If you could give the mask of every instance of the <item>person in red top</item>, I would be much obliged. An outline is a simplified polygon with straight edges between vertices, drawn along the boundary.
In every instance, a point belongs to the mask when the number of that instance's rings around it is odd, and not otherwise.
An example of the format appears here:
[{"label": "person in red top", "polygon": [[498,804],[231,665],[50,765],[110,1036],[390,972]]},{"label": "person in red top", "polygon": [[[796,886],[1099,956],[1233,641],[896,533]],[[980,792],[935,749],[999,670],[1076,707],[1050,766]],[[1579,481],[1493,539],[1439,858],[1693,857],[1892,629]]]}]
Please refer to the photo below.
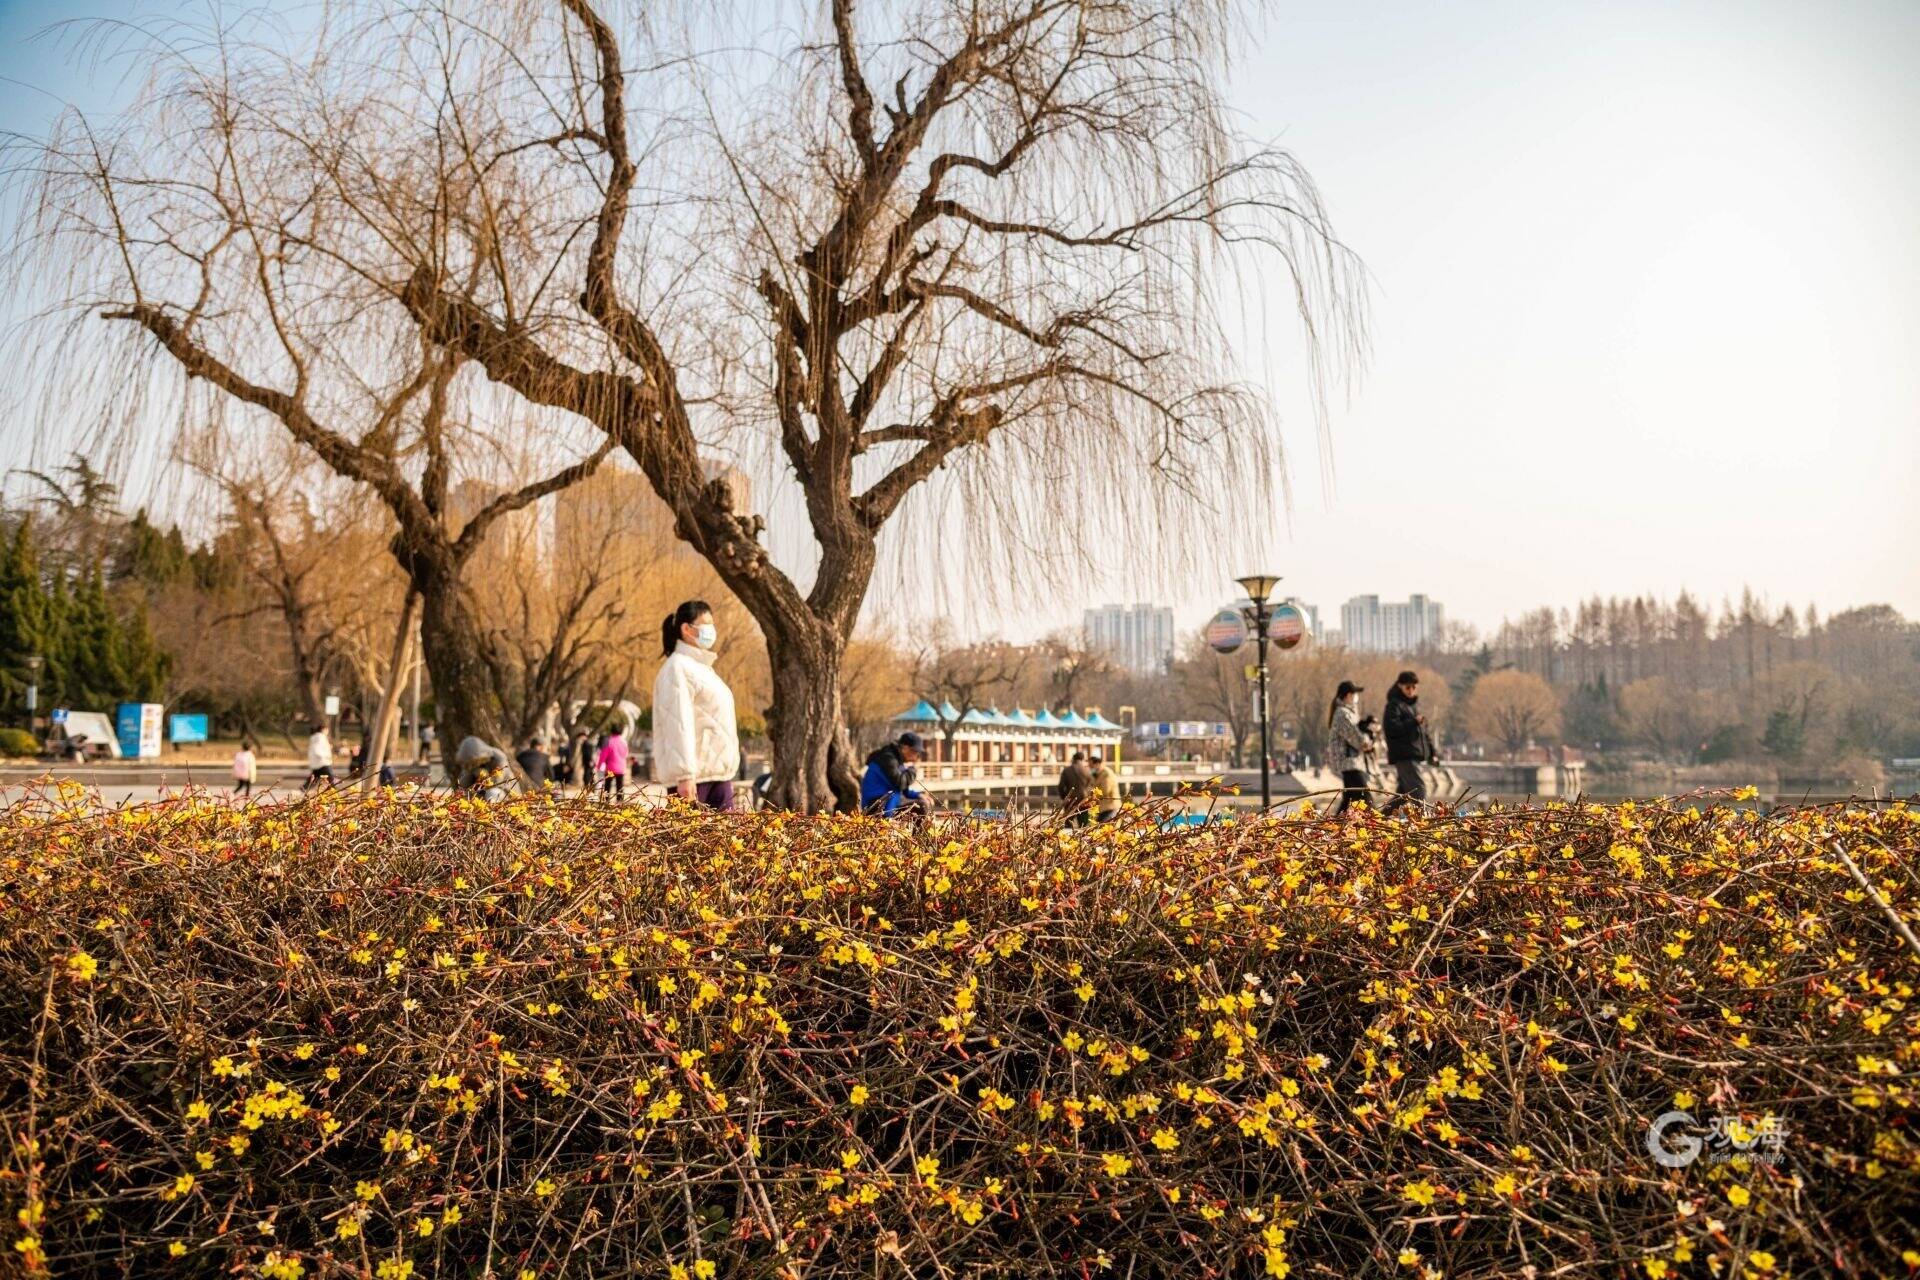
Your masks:
[{"label": "person in red top", "polygon": [[629,770],[629,747],[618,726],[610,729],[597,757],[597,767],[604,777],[603,788],[613,794],[616,799],[624,799],[624,786]]}]

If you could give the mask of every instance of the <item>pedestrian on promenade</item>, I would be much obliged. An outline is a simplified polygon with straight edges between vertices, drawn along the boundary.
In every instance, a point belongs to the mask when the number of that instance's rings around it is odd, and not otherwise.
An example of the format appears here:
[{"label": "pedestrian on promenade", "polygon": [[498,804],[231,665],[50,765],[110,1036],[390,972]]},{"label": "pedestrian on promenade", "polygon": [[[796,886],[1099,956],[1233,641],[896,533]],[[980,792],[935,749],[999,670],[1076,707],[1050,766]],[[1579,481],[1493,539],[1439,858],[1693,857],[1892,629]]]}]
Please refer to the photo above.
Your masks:
[{"label": "pedestrian on promenade", "polygon": [[628,744],[620,727],[616,725],[609,728],[603,739],[596,758],[597,769],[603,775],[602,790],[617,800],[624,800],[624,789],[629,770],[630,756]]},{"label": "pedestrian on promenade", "polygon": [[1370,744],[1356,717],[1357,698],[1364,688],[1349,680],[1339,682],[1329,710],[1326,760],[1330,769],[1339,774],[1343,786],[1341,797],[1330,816],[1341,817],[1352,805],[1365,799],[1368,786],[1367,754]]},{"label": "pedestrian on promenade", "polygon": [[924,743],[919,734],[909,731],[901,734],[895,741],[884,744],[868,755],[861,788],[861,805],[864,812],[877,816],[918,818],[931,815],[931,802],[925,794],[915,789],[916,775],[914,765],[921,759]]},{"label": "pedestrian on promenade", "polygon": [[568,749],[571,774],[570,780],[579,794],[591,795],[594,784],[594,752],[592,736],[583,728],[576,727]]},{"label": "pedestrian on promenade", "polygon": [[732,810],[734,781],[741,764],[734,695],[715,669],[717,633],[710,606],[702,600],[684,601],[662,621],[663,660],[653,692],[653,775],[670,793],[717,810]]},{"label": "pedestrian on promenade", "polygon": [[431,763],[436,735],[434,725],[426,724],[420,729],[419,746],[419,759],[417,763],[424,765]]},{"label": "pedestrian on promenade", "polygon": [[233,794],[250,797],[252,788],[257,778],[257,757],[254,742],[249,738],[245,738],[233,759],[232,768],[234,783]]},{"label": "pedestrian on promenade", "polygon": [[536,736],[529,740],[526,748],[517,754],[516,762],[532,787],[537,790],[546,790],[551,782],[553,770],[553,760],[544,749],[542,739]]},{"label": "pedestrian on promenade", "polygon": [[1060,775],[1057,790],[1068,824],[1084,827],[1088,821],[1088,802],[1092,787],[1091,772],[1085,753],[1076,751]]},{"label": "pedestrian on promenade", "polygon": [[1395,796],[1381,810],[1383,815],[1390,814],[1410,801],[1425,801],[1427,791],[1421,765],[1438,761],[1438,754],[1424,715],[1418,708],[1418,673],[1404,669],[1388,692],[1382,721],[1388,761],[1395,771]]},{"label": "pedestrian on promenade", "polygon": [[1106,823],[1117,819],[1123,800],[1121,784],[1117,773],[1107,765],[1102,756],[1096,752],[1091,758],[1089,774],[1089,799],[1095,823]]},{"label": "pedestrian on promenade", "polygon": [[334,750],[324,724],[314,723],[306,747],[306,761],[309,773],[302,787],[303,793],[311,789],[315,784],[323,781],[329,785],[334,782],[333,767]]}]

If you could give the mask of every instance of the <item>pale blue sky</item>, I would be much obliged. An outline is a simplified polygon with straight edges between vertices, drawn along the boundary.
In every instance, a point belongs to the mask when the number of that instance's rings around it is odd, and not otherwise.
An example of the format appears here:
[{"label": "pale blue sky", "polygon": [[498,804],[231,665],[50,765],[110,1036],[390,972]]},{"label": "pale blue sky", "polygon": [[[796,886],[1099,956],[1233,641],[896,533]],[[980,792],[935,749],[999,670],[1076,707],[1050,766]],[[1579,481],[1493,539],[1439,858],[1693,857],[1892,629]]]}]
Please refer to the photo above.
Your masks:
[{"label": "pale blue sky", "polygon": [[[1286,340],[1263,360],[1287,418],[1295,503],[1243,564],[1222,565],[1222,581],[1168,594],[1117,578],[1055,602],[1051,622],[1074,621],[1080,604],[1160,594],[1196,626],[1239,571],[1270,568],[1326,612],[1352,594],[1425,592],[1483,628],[1536,603],[1568,604],[1588,594],[1689,589],[1714,601],[1749,584],[1779,604],[1887,602],[1920,617],[1920,146],[1920,4],[1909,0],[1685,0],[1651,3],[1368,0],[1284,0],[1255,27],[1236,68],[1234,100],[1246,132],[1288,145],[1317,178],[1338,229],[1373,275],[1373,361],[1349,402],[1336,407],[1323,456]],[[33,129],[57,97],[99,98],[84,72],[25,37],[65,15],[127,12],[108,0],[0,3],[0,112],[11,129]]]}]

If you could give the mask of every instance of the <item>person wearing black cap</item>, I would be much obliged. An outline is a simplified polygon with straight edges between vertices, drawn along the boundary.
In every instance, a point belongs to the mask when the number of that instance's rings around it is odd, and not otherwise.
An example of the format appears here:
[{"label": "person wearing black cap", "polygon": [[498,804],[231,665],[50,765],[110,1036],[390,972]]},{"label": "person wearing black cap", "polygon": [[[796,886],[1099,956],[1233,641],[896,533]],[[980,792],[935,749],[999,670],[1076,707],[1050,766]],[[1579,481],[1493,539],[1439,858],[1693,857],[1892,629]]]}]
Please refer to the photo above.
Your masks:
[{"label": "person wearing black cap", "polygon": [[914,789],[915,775],[913,765],[921,759],[924,744],[919,734],[907,730],[894,741],[884,744],[869,755],[861,789],[861,805],[865,813],[881,816],[924,816],[931,812],[930,802],[924,794]]},{"label": "person wearing black cap", "polygon": [[1367,753],[1369,742],[1359,725],[1356,713],[1358,697],[1363,688],[1350,680],[1342,680],[1338,686],[1329,711],[1327,749],[1328,768],[1340,774],[1343,787],[1342,794],[1331,816],[1341,816],[1352,805],[1364,799],[1368,788]]},{"label": "person wearing black cap", "polygon": [[1383,716],[1383,731],[1387,746],[1388,762],[1395,770],[1395,796],[1380,810],[1384,816],[1411,801],[1424,801],[1427,793],[1425,780],[1419,768],[1422,764],[1437,761],[1438,756],[1424,716],[1418,709],[1418,673],[1411,670],[1403,670],[1388,693]]}]

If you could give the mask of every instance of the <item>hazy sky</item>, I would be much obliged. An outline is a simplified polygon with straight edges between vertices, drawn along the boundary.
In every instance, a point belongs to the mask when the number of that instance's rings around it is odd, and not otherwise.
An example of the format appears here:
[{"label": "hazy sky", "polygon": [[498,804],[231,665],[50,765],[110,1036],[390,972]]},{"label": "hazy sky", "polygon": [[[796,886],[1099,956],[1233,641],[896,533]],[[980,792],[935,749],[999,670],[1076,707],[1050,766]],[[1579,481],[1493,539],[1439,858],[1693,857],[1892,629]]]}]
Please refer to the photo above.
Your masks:
[{"label": "hazy sky", "polygon": [[1692,590],[1714,600],[1749,583],[1778,603],[1886,601],[1920,614],[1920,277],[1920,5],[1907,0],[1433,4],[1282,3],[1240,69],[1237,100],[1249,131],[1278,136],[1315,172],[1340,230],[1374,275],[1373,366],[1332,430],[1333,488],[1322,488],[1313,434],[1294,413],[1295,507],[1265,559],[1324,610],[1355,593],[1425,591],[1481,626],[1536,602],[1566,603],[1589,593]]},{"label": "hazy sky", "polygon": [[[1423,591],[1483,628],[1537,603],[1569,604],[1588,594],[1694,591],[1714,602],[1748,583],[1778,604],[1887,602],[1920,617],[1920,144],[1920,4],[1913,0],[1667,0],[1661,3],[1291,0],[1273,6],[1236,66],[1234,102],[1247,133],[1287,145],[1315,175],[1341,234],[1372,276],[1372,361],[1349,403],[1337,404],[1323,455],[1289,347],[1250,356],[1279,383],[1292,461],[1293,509],[1277,512],[1268,542],[1175,599],[1183,626],[1198,624],[1239,572],[1268,568],[1328,614],[1351,594]],[[65,15],[126,12],[105,0],[0,4],[0,110],[9,128],[35,128],[57,97],[99,98],[82,73],[25,37]],[[1142,594],[1121,577],[1050,602],[1017,629],[1076,620],[1079,605]]]}]

